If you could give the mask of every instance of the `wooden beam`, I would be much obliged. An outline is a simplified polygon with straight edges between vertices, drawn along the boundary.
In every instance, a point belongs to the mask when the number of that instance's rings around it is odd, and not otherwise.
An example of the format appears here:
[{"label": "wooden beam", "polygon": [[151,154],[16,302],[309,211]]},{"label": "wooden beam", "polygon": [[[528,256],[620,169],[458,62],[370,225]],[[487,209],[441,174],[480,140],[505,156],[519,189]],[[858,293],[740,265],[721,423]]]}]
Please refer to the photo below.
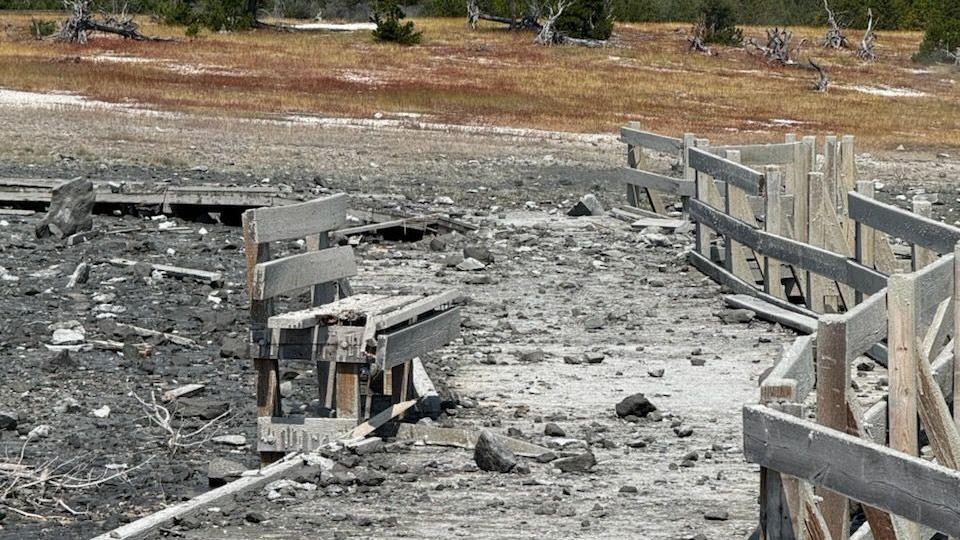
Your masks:
[{"label": "wooden beam", "polygon": [[266,243],[274,241],[302,238],[338,229],[346,224],[346,212],[349,198],[345,193],[306,202],[276,207],[257,208],[245,212],[250,227],[251,241],[258,243]]},{"label": "wooden beam", "polygon": [[960,536],[960,473],[871,442],[758,405],[749,405],[743,408],[744,454],[748,461],[797,477],[880,509],[927,525],[946,534]]},{"label": "wooden beam", "polygon": [[941,254],[952,253],[957,242],[960,242],[960,229],[897,207],[876,201],[855,192],[848,193],[849,210],[852,218],[864,224],[910,243],[915,244]]},{"label": "wooden beam", "polygon": [[711,150],[717,155],[722,156],[724,151],[733,150],[740,152],[742,162],[749,165],[785,165],[795,163],[795,151],[802,143],[794,142],[764,144],[744,145],[729,145],[716,147]]},{"label": "wooden beam", "polygon": [[342,438],[344,439],[359,439],[365,437],[390,421],[398,417],[417,404],[417,399],[397,403],[375,415],[365,422],[357,426]]},{"label": "wooden beam", "polygon": [[439,416],[441,409],[441,398],[429,376],[420,358],[418,357],[411,360],[410,365],[411,372],[410,375],[414,391],[419,400],[418,404],[418,408],[422,414],[433,417]]},{"label": "wooden beam", "polygon": [[313,452],[325,444],[339,439],[346,433],[356,426],[356,420],[349,418],[308,418],[301,416],[293,417],[259,417],[257,424],[258,432],[257,449],[261,452],[273,452],[277,453],[298,452],[308,453]]},{"label": "wooden beam", "polygon": [[[862,505],[862,507],[873,534],[873,540],[898,540],[898,524],[894,522],[896,518],[887,513],[868,505]],[[868,438],[868,435],[863,425],[863,417],[861,412],[855,401],[848,400],[847,406],[848,418],[848,426],[847,432],[851,435],[862,438]]]},{"label": "wooden beam", "polygon": [[[916,244],[912,246],[913,271],[917,271],[929,265],[935,260],[937,255],[932,251]],[[919,216],[930,219],[932,216],[932,202],[923,199],[919,199],[915,197],[912,202],[913,212]]]},{"label": "wooden beam", "polygon": [[[954,279],[953,295],[954,301],[953,324],[953,348],[952,350],[954,358],[960,358],[960,241],[955,245],[953,265]],[[951,377],[953,384],[953,388],[960,388],[960,362],[955,362],[951,371]],[[960,399],[953,399],[953,413],[955,425],[960,429]]]},{"label": "wooden beam", "polygon": [[689,155],[690,166],[728,184],[740,188],[749,195],[761,195],[763,181],[763,174],[748,167],[714,155],[698,148],[692,148]]},{"label": "wooden beam", "polygon": [[[120,540],[146,538],[175,519],[195,514],[205,509],[220,503],[241,493],[259,489],[271,482],[298,474],[305,466],[303,455],[293,454],[284,460],[265,467],[257,471],[249,471],[236,480],[225,485],[202,494],[187,501],[174,505],[140,519],[128,523],[94,538],[94,540]],[[310,456],[310,463],[319,465],[321,469],[329,471],[333,468],[335,462],[321,456]]]},{"label": "wooden beam", "polygon": [[922,344],[918,342],[919,353],[917,379],[920,417],[938,463],[955,470],[960,469],[960,436],[950,414],[950,410],[946,400],[933,374],[929,359],[924,350]]},{"label": "wooden beam", "polygon": [[649,190],[654,190],[661,193],[677,196],[694,196],[694,182],[679,178],[675,178],[642,170],[627,167],[619,170],[621,180],[627,184]]},{"label": "wooden beam", "polygon": [[460,308],[455,308],[433,315],[414,324],[396,331],[379,335],[377,339],[377,362],[381,369],[389,369],[395,366],[448,344],[459,336],[460,318]]},{"label": "wooden beam", "polygon": [[[846,344],[846,321],[843,317],[835,315],[824,315],[819,321],[817,335],[816,360],[817,386],[817,409],[816,416],[819,424],[837,430],[846,431],[848,422],[848,390],[850,386],[850,369],[847,361]],[[841,494],[822,488],[818,493],[823,499],[822,510],[832,538],[836,540],[844,540],[848,538],[849,524],[849,505],[847,499]]]},{"label": "wooden beam", "polygon": [[816,379],[814,364],[814,347],[816,335],[798,337],[792,344],[784,346],[780,359],[761,384],[761,402],[774,401],[773,396],[765,396],[770,391],[765,391],[765,387],[771,387],[785,380],[793,381],[794,391],[791,401],[802,403],[813,389]]},{"label": "wooden beam", "polygon": [[[775,236],[788,237],[784,232],[784,217],[782,213],[783,181],[783,173],[779,168],[771,166],[765,169],[765,176],[766,182],[764,194],[765,210],[764,227],[766,232]],[[770,257],[764,257],[764,272],[763,272],[765,292],[782,299],[787,299],[782,283],[782,266],[781,262]]]},{"label": "wooden beam", "polygon": [[803,334],[810,334],[816,332],[817,322],[814,318],[791,311],[749,295],[739,294],[723,296],[724,303],[730,307],[750,310],[757,314],[758,318],[779,324]]},{"label": "wooden beam", "polygon": [[620,128],[620,135],[621,141],[628,144],[645,148],[657,152],[669,154],[675,154],[681,151],[682,144],[683,140],[653,133],[641,130],[631,126],[625,126]]},{"label": "wooden beam", "polygon": [[260,300],[311,287],[317,284],[335,281],[342,278],[356,276],[357,269],[352,249],[348,246],[340,246],[301,254],[257,264],[254,269],[253,290],[254,298]]}]

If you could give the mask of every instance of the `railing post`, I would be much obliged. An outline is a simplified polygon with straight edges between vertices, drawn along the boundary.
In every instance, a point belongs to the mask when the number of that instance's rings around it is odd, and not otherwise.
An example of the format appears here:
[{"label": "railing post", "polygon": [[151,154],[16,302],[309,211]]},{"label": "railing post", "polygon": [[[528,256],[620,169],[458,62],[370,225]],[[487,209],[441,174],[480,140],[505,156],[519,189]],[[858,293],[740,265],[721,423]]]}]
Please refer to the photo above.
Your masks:
[{"label": "railing post", "polygon": [[[854,235],[855,259],[860,263],[869,268],[875,268],[875,243],[876,233],[874,229],[870,227],[864,227],[861,223],[854,221]],[[875,191],[873,181],[858,181],[856,189],[858,193],[871,198],[875,197]],[[855,296],[857,305],[862,302],[864,297],[862,292],[856,291]]]},{"label": "railing post", "polygon": [[960,364],[957,360],[960,356],[960,242],[958,242],[954,250],[954,287],[953,291],[954,305],[954,316],[953,349],[954,354],[953,373],[953,414],[955,423],[960,430],[960,397],[957,396],[960,394]]},{"label": "railing post", "polygon": [[[913,262],[913,271],[917,271],[927,266],[936,259],[936,253],[928,249],[913,244],[911,251]],[[926,199],[922,199],[918,197],[914,197],[912,201],[912,208],[913,212],[923,217],[932,218],[932,203]]]},{"label": "railing post", "polygon": [[[817,379],[817,420],[819,424],[846,433],[848,426],[847,394],[850,384],[850,370],[847,362],[846,335],[846,319],[836,315],[825,315],[819,319],[817,334],[816,365]],[[840,494],[819,488],[818,493],[823,499],[821,509],[832,539],[837,540],[846,540],[849,536],[849,507],[848,500]]]},{"label": "railing post", "polygon": [[[815,247],[825,247],[826,242],[825,235],[823,205],[827,203],[824,199],[827,191],[825,187],[825,179],[823,173],[812,172],[807,175],[810,195],[808,243]],[[830,281],[812,272],[807,272],[808,307],[818,313],[825,313],[825,297],[829,289]]]},{"label": "railing post", "polygon": [[[785,236],[783,229],[784,221],[782,200],[783,196],[783,174],[780,168],[775,166],[766,166],[765,171],[764,197],[765,209],[764,227],[767,232],[780,236]],[[764,256],[764,291],[778,298],[786,299],[782,281],[782,267],[781,262]]]},{"label": "railing post", "polygon": [[[896,307],[888,310],[888,340],[889,400],[888,404],[889,420],[889,435],[890,447],[913,456],[917,455],[919,450],[918,435],[918,424],[917,379],[918,372],[917,355],[917,333],[918,313],[916,277],[910,274],[894,274],[889,277],[887,291],[887,305]],[[900,540],[918,540],[919,532],[915,524],[910,523],[905,526],[905,536]]]},{"label": "railing post", "polygon": [[[695,136],[691,133],[684,133],[682,140],[682,156],[684,175],[684,180],[695,181],[696,177],[696,171],[689,166],[689,149],[695,146]],[[681,201],[683,206],[683,218],[687,220],[688,214],[688,197],[681,197]]]}]

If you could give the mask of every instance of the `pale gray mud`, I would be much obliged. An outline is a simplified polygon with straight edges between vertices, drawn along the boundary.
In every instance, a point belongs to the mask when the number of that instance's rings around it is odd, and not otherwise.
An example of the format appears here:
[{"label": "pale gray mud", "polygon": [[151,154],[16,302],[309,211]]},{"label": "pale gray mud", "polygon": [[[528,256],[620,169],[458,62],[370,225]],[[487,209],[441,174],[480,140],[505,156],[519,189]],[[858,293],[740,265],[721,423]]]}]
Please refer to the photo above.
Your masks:
[{"label": "pale gray mud", "polygon": [[[756,521],[757,471],[741,455],[740,407],[757,399],[757,379],[794,335],[764,322],[725,326],[714,314],[723,309],[720,289],[684,263],[689,235],[651,236],[610,217],[567,218],[564,211],[586,192],[596,193],[607,206],[624,203],[623,189],[610,178],[624,162],[624,147],[613,138],[543,138],[403,130],[315,126],[284,122],[87,110],[11,108],[0,115],[4,152],[0,157],[0,176],[70,178],[277,186],[296,199],[347,191],[355,206],[415,213],[444,212],[480,226],[474,234],[445,237],[445,246],[364,238],[357,249],[362,273],[353,281],[356,290],[436,291],[456,286],[467,296],[461,339],[427,360],[435,380],[450,391],[443,426],[487,428],[559,449],[594,452],[599,463],[588,473],[558,473],[550,465],[529,461],[529,475],[476,472],[470,450],[397,444],[349,465],[362,482],[301,478],[304,489],[283,488],[274,499],[259,491],[168,528],[165,534],[198,538],[456,536],[486,538],[548,536],[595,538],[736,538],[750,532]],[[88,537],[204,491],[208,461],[221,456],[255,467],[253,375],[249,359],[235,358],[247,327],[242,244],[239,228],[177,220],[176,230],[161,231],[158,222],[131,216],[96,216],[94,227],[112,233],[72,248],[32,238],[37,216],[0,218],[0,265],[19,280],[0,280],[0,372],[3,378],[0,411],[17,413],[19,425],[0,433],[5,462],[16,462],[22,447],[28,467],[76,455],[97,472],[107,466],[147,464],[99,487],[60,494],[77,517],[49,497],[15,496],[2,503],[33,515],[0,510],[0,537]],[[130,392],[145,396],[191,382],[206,383],[205,393],[177,409],[190,411],[187,429],[225,406],[232,412],[216,426],[217,434],[244,434],[247,444],[237,447],[210,442],[170,454],[163,431],[147,422]],[[110,309],[121,322],[178,334],[200,343],[196,350],[153,339],[150,358],[126,358],[116,351],[74,352],[72,365],[55,365],[47,348],[54,323],[78,320],[89,339],[141,343],[103,321]],[[861,178],[876,178],[902,193],[918,186],[909,179],[956,178],[957,160],[923,153],[861,160]],[[113,256],[224,272],[225,285],[217,289],[108,265]],[[642,391],[662,412],[662,421],[625,422],[613,413],[617,401]],[[496,260],[481,272],[460,272],[444,263],[468,245],[485,245]],[[66,279],[80,261],[92,265],[89,283],[65,291]],[[954,187],[940,184],[943,217],[953,213]],[[47,438],[26,440],[29,432],[43,423],[52,427]],[[543,435],[547,421],[566,431],[565,439]],[[112,410],[106,419],[90,415],[105,404]],[[660,160],[653,167],[665,172],[670,163]],[[601,363],[581,362],[588,352]]]}]

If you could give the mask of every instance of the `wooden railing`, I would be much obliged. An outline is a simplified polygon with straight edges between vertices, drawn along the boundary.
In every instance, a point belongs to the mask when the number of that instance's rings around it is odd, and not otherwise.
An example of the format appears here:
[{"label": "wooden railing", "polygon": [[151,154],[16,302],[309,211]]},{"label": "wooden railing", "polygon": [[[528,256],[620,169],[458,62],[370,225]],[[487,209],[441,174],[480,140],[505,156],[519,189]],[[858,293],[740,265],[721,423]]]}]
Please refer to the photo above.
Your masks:
[{"label": "wooden railing", "polygon": [[[901,540],[931,539],[937,532],[960,538],[960,408],[953,404],[954,385],[960,382],[960,371],[954,368],[960,333],[960,314],[952,301],[960,291],[960,229],[932,220],[928,201],[914,200],[914,213],[873,200],[873,182],[857,180],[852,137],[826,138],[821,168],[816,170],[815,139],[789,137],[786,143],[715,148],[688,135],[668,145],[645,145],[653,136],[634,127],[623,129],[625,142],[664,152],[681,152],[685,176],[675,186],[693,182],[693,193],[683,206],[695,224],[696,240],[688,260],[703,273],[738,293],[727,300],[806,333],[788,346],[760,384],[760,404],[743,407],[744,455],[761,466],[759,527],[752,538],[846,540],[850,535],[851,501],[859,503],[867,521],[852,537]],[[888,370],[889,392],[863,411],[851,391],[852,363],[866,355]],[[893,237],[911,245],[909,262],[896,260],[888,238]],[[929,442],[935,462],[919,458],[921,432]],[[662,182],[641,184],[647,190],[656,190]]]}]

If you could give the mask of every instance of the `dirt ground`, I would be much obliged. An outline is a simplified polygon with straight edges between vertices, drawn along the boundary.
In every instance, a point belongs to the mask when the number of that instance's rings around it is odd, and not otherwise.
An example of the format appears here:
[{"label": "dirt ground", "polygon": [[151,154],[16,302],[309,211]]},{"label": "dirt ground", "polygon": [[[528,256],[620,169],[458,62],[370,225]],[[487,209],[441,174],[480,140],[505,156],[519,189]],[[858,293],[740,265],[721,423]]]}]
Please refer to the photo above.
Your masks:
[{"label": "dirt ground", "polygon": [[[611,217],[570,218],[564,213],[584,192],[596,193],[607,206],[625,202],[611,172],[623,164],[624,148],[612,137],[511,136],[345,126],[335,127],[178,115],[142,115],[65,107],[48,110],[11,107],[0,116],[5,151],[0,157],[0,177],[41,177],[279,185],[293,196],[312,197],[329,191],[350,193],[355,207],[444,212],[480,226],[474,234],[447,237],[444,250],[431,250],[430,239],[404,244],[366,236],[358,249],[361,272],[353,282],[356,291],[435,291],[457,287],[468,297],[461,339],[428,360],[435,377],[454,392],[443,425],[487,428],[552,447],[590,448],[599,462],[591,473],[563,473],[531,460],[529,475],[477,472],[470,451],[402,445],[362,459],[354,469],[379,478],[364,485],[333,484],[284,489],[277,500],[259,491],[168,532],[193,538],[388,537],[456,536],[486,538],[549,536],[591,538],[732,538],[745,536],[756,524],[757,469],[742,460],[739,407],[757,398],[757,378],[794,334],[764,322],[724,325],[715,315],[723,308],[719,288],[683,262],[689,235],[646,235]],[[232,347],[247,331],[242,242],[239,228],[180,220],[164,231],[159,220],[130,216],[97,216],[94,226],[107,234],[70,248],[32,236],[40,214],[27,217],[0,216],[0,265],[19,280],[0,280],[0,374],[0,413],[17,413],[18,427],[0,433],[3,461],[35,465],[74,458],[96,474],[133,469],[96,488],[71,490],[57,496],[79,516],[50,501],[15,496],[8,506],[46,518],[28,517],[0,506],[0,537],[89,537],[206,490],[209,460],[222,456],[254,468],[256,464],[252,365]],[[901,153],[860,156],[860,175],[884,184],[880,197],[900,203],[919,189],[940,193],[934,214],[954,222],[960,164],[956,156]],[[230,413],[213,425],[217,435],[244,435],[247,443],[236,447],[211,441],[170,455],[163,430],[148,423],[131,392],[143,397],[189,383],[206,383],[204,393],[177,405],[188,427],[198,428],[225,409]],[[176,334],[199,342],[195,349],[152,338],[150,358],[95,349],[71,354],[72,363],[58,363],[47,347],[55,324],[75,320],[84,327],[87,340],[145,341],[117,329],[111,320]],[[112,256],[223,272],[225,284],[216,288],[109,265]],[[618,419],[612,409],[624,396],[643,391],[665,416],[662,421],[631,424]],[[444,259],[470,245],[488,246],[496,260],[481,272],[464,272],[446,266]],[[78,262],[91,264],[90,281],[73,290],[63,287]],[[560,425],[569,441],[543,435],[546,421]],[[585,353],[601,353],[601,363],[578,363]],[[40,425],[50,425],[48,436],[26,439]],[[251,524],[250,512],[261,512],[268,520]],[[106,418],[92,415],[104,406],[111,408]]]}]

